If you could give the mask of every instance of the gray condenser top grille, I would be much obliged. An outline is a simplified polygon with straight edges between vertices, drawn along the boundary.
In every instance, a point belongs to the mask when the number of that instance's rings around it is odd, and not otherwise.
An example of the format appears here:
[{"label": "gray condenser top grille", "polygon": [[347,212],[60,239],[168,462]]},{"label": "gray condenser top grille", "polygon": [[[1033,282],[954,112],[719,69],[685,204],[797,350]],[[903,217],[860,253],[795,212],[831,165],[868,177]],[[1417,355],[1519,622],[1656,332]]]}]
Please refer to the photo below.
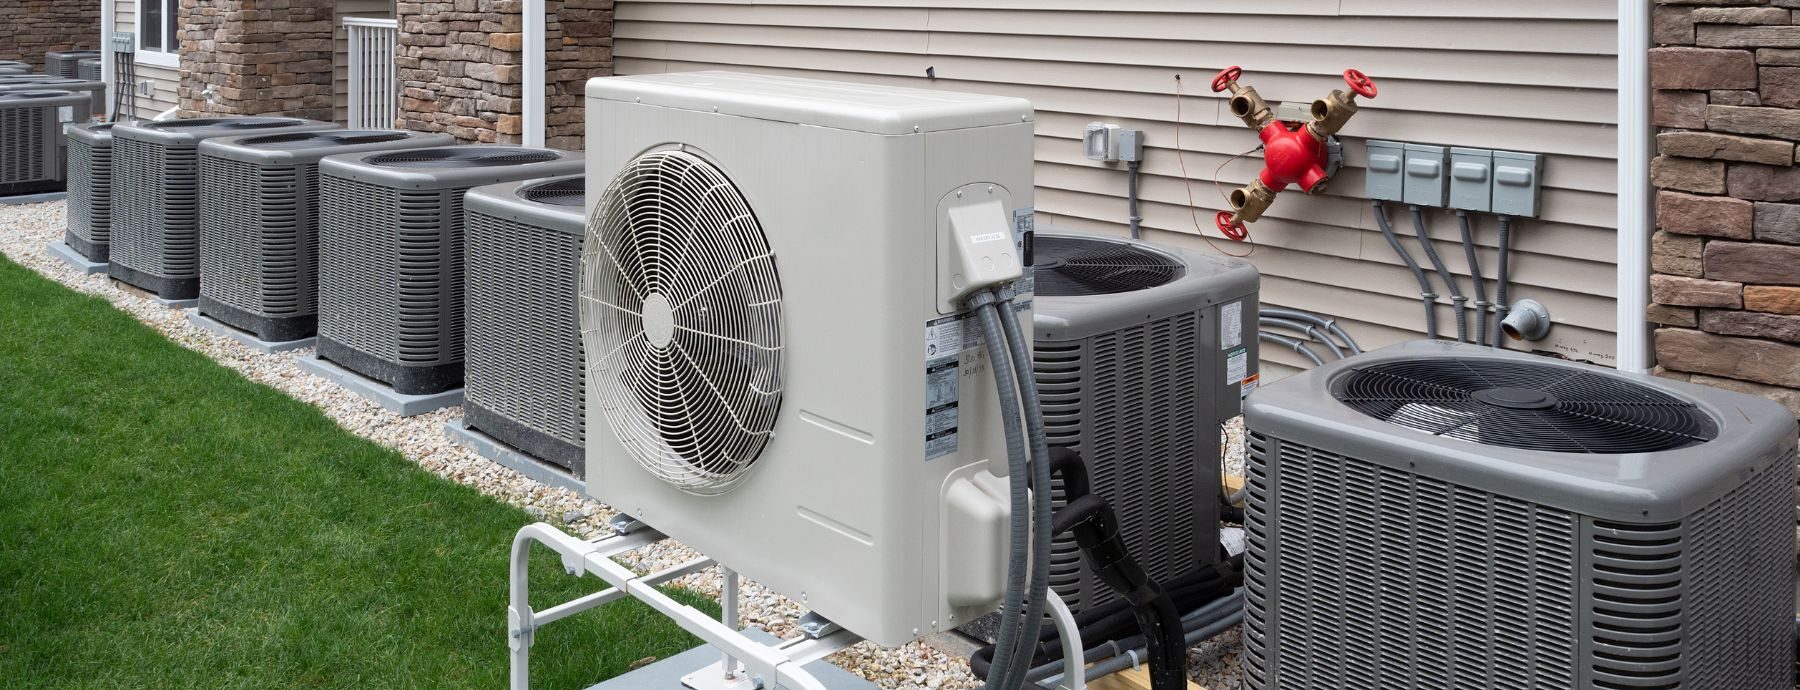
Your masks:
[{"label": "gray condenser top grille", "polygon": [[46,90],[54,90],[74,92],[84,95],[86,99],[81,103],[70,108],[65,122],[88,122],[95,113],[104,113],[105,85],[101,81],[43,75],[0,75],[0,92]]},{"label": "gray condenser top grille", "polygon": [[319,160],[329,155],[436,146],[454,143],[448,135],[397,131],[349,131],[327,130],[210,138],[200,145],[200,219],[202,290],[201,312],[256,334],[264,340],[290,340],[310,335],[317,310],[316,272],[319,195]]},{"label": "gray condenser top grille", "polygon": [[470,191],[467,198],[467,292],[465,421],[502,441],[582,474],[585,411],[584,362],[577,311],[578,278],[585,221],[583,210],[585,175],[546,180],[485,186]]},{"label": "gray condenser top grille", "polygon": [[0,187],[59,181],[64,178],[59,148],[61,123],[70,121],[65,115],[73,109],[85,105],[86,97],[65,91],[53,90],[0,92]]},{"label": "gray condenser top grille", "polygon": [[[1219,560],[1217,509],[1220,467],[1217,424],[1237,414],[1242,380],[1255,373],[1254,341],[1222,342],[1224,320],[1254,324],[1259,276],[1250,264],[1132,241],[1045,231],[1035,237],[1034,374],[1043,403],[1046,430],[1051,444],[1076,449],[1089,467],[1093,487],[1117,512],[1127,546],[1155,579],[1166,583]],[[1053,543],[1051,578],[1059,596],[1080,611],[1117,597],[1087,570],[1072,539],[1060,538]],[[1230,372],[1234,355],[1241,372]]]},{"label": "gray condenser top grille", "polygon": [[[1516,353],[1441,341],[1400,345],[1336,362],[1259,390],[1245,403],[1252,450],[1247,468],[1246,673],[1249,688],[1519,688],[1773,690],[1792,686],[1794,420],[1783,407],[1760,398]],[[1580,445],[1519,446],[1507,435],[1463,438],[1416,427],[1411,418],[1377,422],[1353,403],[1374,395],[1337,397],[1375,372],[1410,372],[1409,380],[1433,376],[1445,368],[1467,378],[1505,409],[1552,410],[1531,392],[1585,399],[1579,391],[1603,391],[1607,404],[1681,410],[1675,417],[1636,418],[1642,426],[1669,424],[1646,437],[1640,429],[1582,437]],[[1412,384],[1388,392],[1399,402],[1418,397],[1426,406],[1473,396]],[[1566,437],[1570,427],[1548,413],[1539,434]],[[1618,420],[1597,414],[1603,431]]]},{"label": "gray condenser top grille", "polygon": [[98,123],[71,127],[68,131],[68,234],[71,245],[92,261],[106,262],[110,239],[110,202],[112,171],[112,123]]},{"label": "gray condenser top grille", "polygon": [[113,130],[113,154],[115,189],[112,198],[112,269],[116,277],[157,283],[139,286],[153,289],[169,298],[197,298],[200,277],[199,227],[200,195],[198,146],[207,139],[256,131],[337,129],[333,124],[293,118],[245,117],[241,118],[211,118],[118,124]]},{"label": "gray condenser top grille", "polygon": [[[481,185],[578,173],[583,168],[579,153],[501,146],[461,146],[378,154],[360,154],[326,157],[319,168],[323,179],[320,228],[319,298],[321,353],[400,389],[409,368],[438,367],[433,384],[407,382],[407,388],[461,385],[464,345],[464,195],[468,189]],[[509,159],[514,163],[451,168],[408,168],[374,163],[398,156],[439,160],[475,157]],[[454,157],[432,151],[455,151]]]}]

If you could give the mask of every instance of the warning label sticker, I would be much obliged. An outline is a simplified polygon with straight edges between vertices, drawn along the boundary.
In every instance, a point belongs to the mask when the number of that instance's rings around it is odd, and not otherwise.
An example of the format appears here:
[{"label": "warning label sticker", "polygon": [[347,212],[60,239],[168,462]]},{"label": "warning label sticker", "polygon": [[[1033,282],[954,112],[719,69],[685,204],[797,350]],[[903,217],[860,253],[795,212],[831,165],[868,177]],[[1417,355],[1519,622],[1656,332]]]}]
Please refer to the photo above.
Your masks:
[{"label": "warning label sticker", "polygon": [[1260,374],[1253,374],[1243,379],[1240,388],[1240,400],[1246,397],[1259,386],[1259,382]]},{"label": "warning label sticker", "polygon": [[[1234,302],[1222,306],[1220,314],[1221,328],[1220,338],[1221,348],[1227,350],[1238,347],[1242,344],[1242,333],[1243,329],[1242,316],[1242,302]],[[1237,380],[1237,378],[1228,378],[1228,380]]]},{"label": "warning label sticker", "polygon": [[928,365],[941,361],[957,357],[962,351],[980,347],[983,341],[978,320],[972,313],[967,313],[943,317],[927,322],[925,350],[925,358]]},{"label": "warning label sticker", "polygon": [[927,461],[955,452],[958,446],[959,410],[959,385],[960,369],[958,360],[954,358],[926,367],[926,402],[925,457]]},{"label": "warning label sticker", "polygon": [[1225,381],[1232,382],[1240,382],[1248,377],[1248,361],[1246,349],[1241,348],[1228,354],[1226,364],[1227,370],[1225,376]]}]

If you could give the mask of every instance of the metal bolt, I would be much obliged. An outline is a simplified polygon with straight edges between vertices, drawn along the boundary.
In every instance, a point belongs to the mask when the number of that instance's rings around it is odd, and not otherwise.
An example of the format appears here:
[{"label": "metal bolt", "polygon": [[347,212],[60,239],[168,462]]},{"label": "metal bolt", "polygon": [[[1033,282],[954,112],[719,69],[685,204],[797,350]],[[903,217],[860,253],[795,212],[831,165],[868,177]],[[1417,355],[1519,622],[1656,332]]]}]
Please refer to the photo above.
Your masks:
[{"label": "metal bolt", "polygon": [[960,199],[963,195],[963,192],[959,189],[956,193],[956,197]]},{"label": "metal bolt", "polygon": [[994,186],[991,185],[987,186],[986,191],[990,194],[992,194],[994,190]]}]

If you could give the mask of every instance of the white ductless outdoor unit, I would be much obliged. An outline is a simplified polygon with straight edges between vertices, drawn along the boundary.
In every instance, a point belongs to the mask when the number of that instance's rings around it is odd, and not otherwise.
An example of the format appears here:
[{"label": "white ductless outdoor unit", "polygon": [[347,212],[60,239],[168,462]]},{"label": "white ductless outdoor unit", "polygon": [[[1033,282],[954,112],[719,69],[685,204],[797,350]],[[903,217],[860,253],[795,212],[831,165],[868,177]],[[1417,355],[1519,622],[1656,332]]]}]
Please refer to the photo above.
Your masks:
[{"label": "white ductless outdoor unit", "polygon": [[[588,225],[583,247],[580,312],[587,366],[586,492],[878,645],[897,645],[996,609],[1005,588],[1008,524],[1007,461],[992,363],[957,295],[980,277],[985,262],[958,263],[975,246],[1016,267],[1020,228],[1029,227],[1033,198],[1031,105],[1022,99],[722,72],[593,79],[588,85]],[[1021,331],[1030,338],[1030,311],[1021,311]]]}]

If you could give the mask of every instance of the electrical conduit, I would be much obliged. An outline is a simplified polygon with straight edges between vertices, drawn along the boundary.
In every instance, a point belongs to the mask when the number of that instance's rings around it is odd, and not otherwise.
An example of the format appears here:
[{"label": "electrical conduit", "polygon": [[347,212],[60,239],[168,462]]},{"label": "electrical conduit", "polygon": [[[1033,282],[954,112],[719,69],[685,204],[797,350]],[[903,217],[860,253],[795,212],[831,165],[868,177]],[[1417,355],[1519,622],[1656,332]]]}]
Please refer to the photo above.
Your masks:
[{"label": "electrical conduit", "polygon": [[1459,342],[1467,342],[1467,335],[1465,307],[1466,298],[1462,294],[1454,276],[1450,273],[1437,252],[1427,232],[1421,207],[1412,204],[1409,208],[1418,240],[1423,248],[1427,257],[1451,294],[1456,325],[1456,337]]},{"label": "electrical conduit", "polygon": [[1438,336],[1438,330],[1435,309],[1435,300],[1437,296],[1432,290],[1428,278],[1399,240],[1392,230],[1382,202],[1377,199],[1371,202],[1377,224],[1384,237],[1414,276],[1419,285],[1421,299],[1424,305],[1426,328],[1429,337],[1435,340]]}]

